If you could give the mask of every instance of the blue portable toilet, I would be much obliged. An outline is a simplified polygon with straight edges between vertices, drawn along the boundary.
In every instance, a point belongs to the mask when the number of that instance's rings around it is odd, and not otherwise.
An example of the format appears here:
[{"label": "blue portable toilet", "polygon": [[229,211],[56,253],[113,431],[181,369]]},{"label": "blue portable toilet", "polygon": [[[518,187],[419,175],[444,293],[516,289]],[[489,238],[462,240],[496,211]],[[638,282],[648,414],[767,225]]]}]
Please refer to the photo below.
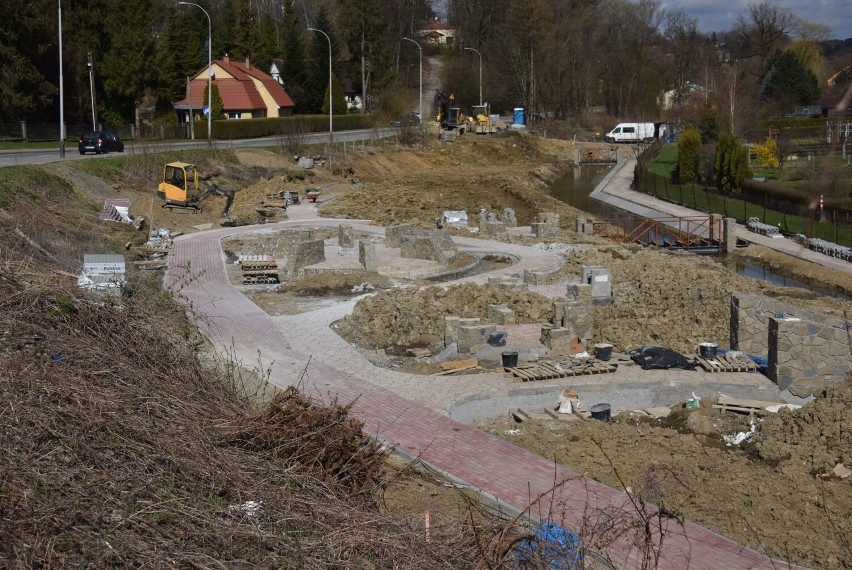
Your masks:
[{"label": "blue portable toilet", "polygon": [[525,125],[525,117],[524,108],[514,108],[513,123],[516,125]]}]

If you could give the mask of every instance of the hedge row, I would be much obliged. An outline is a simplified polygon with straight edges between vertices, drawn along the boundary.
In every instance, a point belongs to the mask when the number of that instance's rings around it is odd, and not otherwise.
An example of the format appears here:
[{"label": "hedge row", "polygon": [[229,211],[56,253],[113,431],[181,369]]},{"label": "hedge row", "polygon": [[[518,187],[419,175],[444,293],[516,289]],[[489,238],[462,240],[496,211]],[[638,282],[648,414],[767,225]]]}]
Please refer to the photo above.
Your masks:
[{"label": "hedge row", "polygon": [[[329,120],[328,115],[295,115],[290,117],[219,120],[212,122],[213,138],[223,140],[254,138],[278,135],[297,132],[303,133],[328,132]],[[347,115],[333,116],[333,127],[335,131],[340,130],[370,129],[375,125],[375,116],[370,114],[353,114]],[[196,138],[206,138],[207,134],[206,122],[200,121],[195,124]]]},{"label": "hedge row", "polygon": [[764,128],[787,128],[794,129],[820,127],[825,127],[827,118],[779,118],[777,119],[768,119],[761,122],[761,126]]}]

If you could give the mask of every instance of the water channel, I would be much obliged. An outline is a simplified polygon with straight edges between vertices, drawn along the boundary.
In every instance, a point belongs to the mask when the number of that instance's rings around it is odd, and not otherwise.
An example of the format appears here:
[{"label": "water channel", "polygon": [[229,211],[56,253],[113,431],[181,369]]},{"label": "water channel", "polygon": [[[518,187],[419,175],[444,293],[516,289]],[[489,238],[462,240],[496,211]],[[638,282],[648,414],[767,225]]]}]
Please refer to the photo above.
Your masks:
[{"label": "water channel", "polygon": [[[554,197],[597,218],[608,219],[632,218],[633,214],[590,197],[590,193],[611,168],[610,166],[583,166],[573,168],[571,172],[556,180],[551,186],[551,191]],[[713,258],[730,270],[738,274],[763,280],[774,285],[802,288],[823,295],[852,301],[852,297],[794,279],[767,269],[761,266],[741,261],[727,254],[714,254]]]}]

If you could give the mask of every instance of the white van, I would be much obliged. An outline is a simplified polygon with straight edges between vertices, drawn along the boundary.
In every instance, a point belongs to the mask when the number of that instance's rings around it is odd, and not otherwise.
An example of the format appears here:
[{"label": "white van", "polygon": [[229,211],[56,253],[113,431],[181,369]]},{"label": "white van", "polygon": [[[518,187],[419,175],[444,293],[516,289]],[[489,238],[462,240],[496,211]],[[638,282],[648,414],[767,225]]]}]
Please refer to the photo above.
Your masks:
[{"label": "white van", "polygon": [[664,123],[620,123],[603,137],[606,142],[650,142],[653,140],[664,137],[666,129]]}]

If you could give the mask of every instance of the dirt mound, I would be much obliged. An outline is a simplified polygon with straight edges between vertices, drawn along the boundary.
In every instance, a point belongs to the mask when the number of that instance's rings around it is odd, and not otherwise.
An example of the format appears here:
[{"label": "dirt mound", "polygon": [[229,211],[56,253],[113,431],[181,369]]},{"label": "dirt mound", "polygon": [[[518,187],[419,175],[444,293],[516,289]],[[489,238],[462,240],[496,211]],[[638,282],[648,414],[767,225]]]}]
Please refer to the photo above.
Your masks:
[{"label": "dirt mound", "polygon": [[445,288],[435,286],[422,289],[410,287],[392,289],[361,300],[355,305],[352,314],[336,325],[336,331],[350,342],[367,349],[386,349],[391,353],[404,352],[407,348],[443,342],[445,316],[457,316],[465,318],[486,318],[488,304],[504,304],[514,311],[519,323],[545,322],[550,320],[552,312],[552,301],[544,296],[527,291],[498,290],[490,286],[468,283]]},{"label": "dirt mound", "polygon": [[827,385],[825,396],[814,401],[801,409],[767,417],[761,426],[757,448],[762,459],[782,465],[789,463],[808,466],[815,474],[830,473],[839,462],[852,468],[852,432],[848,431],[852,423],[852,372],[843,382]]},{"label": "dirt mound", "polygon": [[623,351],[647,345],[663,346],[686,353],[693,353],[700,342],[713,341],[726,348],[729,341],[730,297],[734,292],[764,294],[788,301],[801,307],[842,316],[852,305],[841,300],[829,299],[803,289],[776,287],[759,280],[737,275],[727,270],[712,259],[685,253],[671,253],[633,247],[606,246],[588,249],[568,256],[562,271],[579,275],[581,265],[599,265],[613,269],[613,300],[611,305],[593,307],[597,342],[610,342]]},{"label": "dirt mound", "polygon": [[[791,451],[792,459],[779,463],[761,459],[750,442],[739,446],[727,443],[724,438],[751,431],[749,417],[719,414],[706,399],[698,410],[677,409],[667,418],[656,420],[640,414],[619,414],[609,423],[592,420],[567,422],[530,421],[519,424],[510,419],[496,420],[482,426],[491,433],[564,465],[579,474],[624,491],[665,509],[671,515],[693,521],[772,557],[813,568],[842,569],[852,566],[852,527],[848,517],[852,504],[849,480],[815,478],[808,457],[804,463],[796,459],[815,447],[806,439],[818,431],[800,428],[800,422],[790,422],[792,416],[809,417],[825,406],[819,400],[794,413],[765,418],[765,425],[782,425],[784,429],[769,428],[768,438],[778,435],[795,447],[797,440],[802,452]],[[823,426],[833,433],[831,414],[827,414]]]}]

